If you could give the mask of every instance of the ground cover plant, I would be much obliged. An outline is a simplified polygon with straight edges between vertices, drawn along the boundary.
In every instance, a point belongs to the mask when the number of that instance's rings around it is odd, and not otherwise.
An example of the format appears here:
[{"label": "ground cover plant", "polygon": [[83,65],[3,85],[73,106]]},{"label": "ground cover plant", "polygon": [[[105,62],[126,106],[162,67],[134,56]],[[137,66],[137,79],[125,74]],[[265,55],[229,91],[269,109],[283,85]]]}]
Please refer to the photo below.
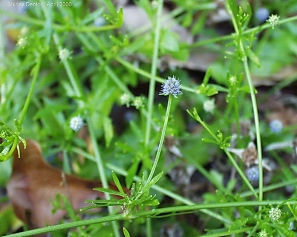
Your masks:
[{"label": "ground cover plant", "polygon": [[[1,129],[0,178],[1,186],[0,235],[5,236],[29,236],[49,233],[53,236],[171,236],[296,236],[297,207],[296,192],[297,154],[295,137],[297,120],[296,74],[297,36],[297,4],[295,0],[280,1],[190,0],[85,1],[75,0],[61,2],[40,0],[24,2],[0,2],[1,25],[0,70],[0,123]],[[51,222],[41,221],[45,216],[54,214],[58,216]],[[13,159],[22,162],[20,166],[12,165]]]}]

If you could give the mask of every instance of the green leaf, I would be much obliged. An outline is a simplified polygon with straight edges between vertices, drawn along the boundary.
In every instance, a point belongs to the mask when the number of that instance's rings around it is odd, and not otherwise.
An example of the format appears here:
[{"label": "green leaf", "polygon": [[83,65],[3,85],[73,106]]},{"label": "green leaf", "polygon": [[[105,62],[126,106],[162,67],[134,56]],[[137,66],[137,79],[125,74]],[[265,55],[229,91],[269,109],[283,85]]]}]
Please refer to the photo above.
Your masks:
[{"label": "green leaf", "polygon": [[202,141],[208,143],[217,144],[219,143],[215,140],[207,138],[202,138]]},{"label": "green leaf", "polygon": [[137,161],[133,163],[133,165],[129,168],[126,178],[126,186],[129,187],[130,187],[134,179],[134,177],[136,174],[139,162],[140,161]]},{"label": "green leaf", "polygon": [[125,237],[130,237],[130,235],[128,231],[124,226],[123,228],[123,232]]},{"label": "green leaf", "polygon": [[207,85],[210,78],[212,74],[212,69],[210,66],[205,74],[203,81],[203,84],[206,85]]},{"label": "green leaf", "polygon": [[115,17],[117,13],[116,12],[115,6],[111,0],[104,0],[104,2],[108,10],[113,16],[114,17]]},{"label": "green leaf", "polygon": [[150,187],[151,187],[156,183],[157,183],[159,179],[160,179],[163,174],[163,172],[161,172],[153,178],[149,183],[144,186],[142,192],[144,193],[150,189]]},{"label": "green leaf", "polygon": [[259,57],[249,48],[247,48],[247,55],[249,59],[253,62],[259,67],[261,66]]},{"label": "green leaf", "polygon": [[106,146],[109,147],[111,141],[114,135],[112,123],[111,119],[108,117],[104,117],[103,120],[104,137],[105,137]]},{"label": "green leaf", "polygon": [[18,120],[15,119],[14,122],[18,133],[20,133],[22,129],[22,125],[20,124]]},{"label": "green leaf", "polygon": [[107,200],[103,199],[99,199],[95,200],[87,200],[84,202],[88,203],[92,203],[96,206],[91,206],[87,207],[88,209],[93,208],[105,206],[119,206],[124,205],[124,203],[128,200],[126,199],[120,199],[122,200],[115,199],[111,199]]},{"label": "green leaf", "polygon": [[163,36],[162,34],[160,46],[163,50],[171,52],[175,52],[179,51],[179,45],[177,37],[177,35],[173,32],[166,30],[167,31],[163,31]]},{"label": "green leaf", "polygon": [[109,193],[109,194],[118,196],[125,197],[126,195],[118,191],[113,190],[106,188],[95,188],[92,190],[95,190],[101,192]]},{"label": "green leaf", "polygon": [[125,195],[124,191],[120,182],[118,178],[114,172],[112,172],[112,177],[114,182],[116,186],[120,192],[121,193],[124,195]]},{"label": "green leaf", "polygon": [[227,0],[227,10],[228,10],[230,15],[233,15],[236,21],[236,24],[238,27],[239,23],[238,25],[239,21],[238,23],[238,17],[235,16],[238,16],[238,8],[237,4],[235,0]]},{"label": "green leaf", "polygon": [[115,25],[120,28],[122,26],[123,22],[123,10],[121,7],[117,12],[117,16],[116,20],[115,24],[116,23]]},{"label": "green leaf", "polygon": [[187,111],[190,115],[192,117],[199,122],[202,121],[199,115],[198,114],[197,110],[195,109],[197,108],[193,108],[193,112],[190,112],[188,109]]}]

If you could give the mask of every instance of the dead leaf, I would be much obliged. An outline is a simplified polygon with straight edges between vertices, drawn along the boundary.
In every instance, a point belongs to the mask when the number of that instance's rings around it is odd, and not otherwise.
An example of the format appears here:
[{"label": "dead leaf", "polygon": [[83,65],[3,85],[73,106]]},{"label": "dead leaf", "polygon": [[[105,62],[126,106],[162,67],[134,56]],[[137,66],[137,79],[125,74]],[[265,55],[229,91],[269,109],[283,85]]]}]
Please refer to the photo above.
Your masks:
[{"label": "dead leaf", "polygon": [[[92,189],[96,187],[102,187],[101,182],[79,178],[72,175],[65,174],[61,171],[48,165],[42,157],[41,149],[38,143],[32,140],[27,140],[27,147],[25,150],[22,143],[20,146],[20,152],[21,156],[19,159],[16,150],[13,159],[13,169],[12,174],[7,186],[8,195],[12,203],[15,213],[23,222],[27,224],[29,228],[38,228],[58,223],[67,213],[63,210],[59,210],[52,214],[52,202],[56,199],[56,195],[59,194],[66,196],[75,210],[78,210],[86,206],[85,200],[90,199],[105,198],[104,194]],[[116,190],[115,186],[111,184],[110,188]]]}]

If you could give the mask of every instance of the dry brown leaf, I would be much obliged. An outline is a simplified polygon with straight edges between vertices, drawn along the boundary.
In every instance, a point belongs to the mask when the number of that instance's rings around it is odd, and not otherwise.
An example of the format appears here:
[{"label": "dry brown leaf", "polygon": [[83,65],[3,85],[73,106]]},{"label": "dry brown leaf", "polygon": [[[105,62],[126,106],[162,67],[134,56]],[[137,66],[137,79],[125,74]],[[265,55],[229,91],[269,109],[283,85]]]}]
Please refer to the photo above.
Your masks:
[{"label": "dry brown leaf", "polygon": [[[66,196],[75,210],[78,210],[86,206],[85,200],[89,199],[104,198],[104,194],[92,189],[96,187],[102,187],[101,182],[79,178],[72,175],[65,174],[61,171],[52,167],[45,162],[42,157],[41,149],[38,143],[32,140],[27,140],[27,147],[25,150],[23,144],[20,144],[21,157],[19,159],[16,150],[13,159],[13,169],[12,174],[7,186],[8,195],[12,203],[15,213],[23,222],[27,224],[29,228],[37,228],[58,223],[67,213],[63,210],[59,210],[52,214],[52,202],[56,199],[56,195],[59,194]],[[111,185],[112,190],[117,188],[113,185]]]}]

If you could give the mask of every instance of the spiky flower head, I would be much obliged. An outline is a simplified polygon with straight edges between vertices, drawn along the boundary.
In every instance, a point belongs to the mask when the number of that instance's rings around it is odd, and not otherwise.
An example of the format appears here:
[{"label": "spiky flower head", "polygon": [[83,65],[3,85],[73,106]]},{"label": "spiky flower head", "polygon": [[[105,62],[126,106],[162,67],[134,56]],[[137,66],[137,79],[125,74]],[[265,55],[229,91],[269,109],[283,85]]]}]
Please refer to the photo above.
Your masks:
[{"label": "spiky flower head", "polygon": [[270,15],[267,21],[271,26],[273,30],[274,28],[274,27],[278,25],[280,20],[280,17],[277,15],[271,14],[273,15]]},{"label": "spiky flower head", "polygon": [[271,208],[269,212],[269,218],[273,221],[277,221],[281,218],[282,212],[278,207],[274,208]]},{"label": "spiky flower head", "polygon": [[82,118],[80,116],[76,116],[72,118],[71,117],[70,124],[70,128],[76,132],[80,130],[82,127],[84,123]]},{"label": "spiky flower head", "polygon": [[166,96],[171,94],[172,95],[173,95],[176,99],[178,95],[182,94],[180,87],[180,80],[176,79],[173,75],[173,77],[168,77],[168,79],[162,84],[161,89],[160,95],[166,95]]}]

